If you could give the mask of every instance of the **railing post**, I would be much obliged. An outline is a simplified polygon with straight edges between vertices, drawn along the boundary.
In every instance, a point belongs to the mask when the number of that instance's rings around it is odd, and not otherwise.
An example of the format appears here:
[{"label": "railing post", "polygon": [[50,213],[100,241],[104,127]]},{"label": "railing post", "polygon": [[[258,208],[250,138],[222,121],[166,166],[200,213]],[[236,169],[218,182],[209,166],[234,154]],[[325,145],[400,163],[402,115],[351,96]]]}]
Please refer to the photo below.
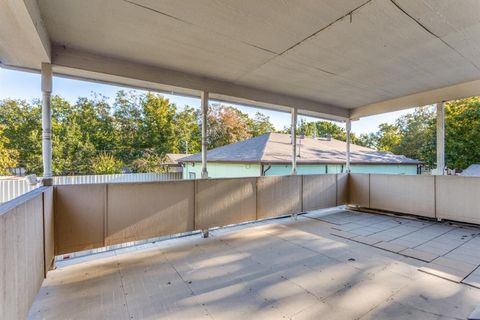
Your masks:
[{"label": "railing post", "polygon": [[201,96],[201,101],[202,123],[202,132],[201,130],[202,138],[202,167],[201,178],[208,178],[207,161],[207,124],[208,104],[209,96],[208,92],[204,91],[202,91]]},{"label": "railing post", "polygon": [[350,139],[351,125],[351,121],[352,120],[348,119],[346,121],[346,173],[350,173],[351,172],[350,157]]},{"label": "railing post", "polygon": [[291,111],[291,129],[292,157],[292,169],[291,174],[296,176],[297,172],[297,139],[296,135],[297,121],[297,112],[296,108],[292,108]]},{"label": "railing post", "polygon": [[41,68],[41,79],[42,101],[42,147],[43,169],[43,175],[44,179],[48,179],[46,182],[47,186],[52,175],[52,122],[51,103],[52,81],[52,67],[50,63],[42,63]]}]

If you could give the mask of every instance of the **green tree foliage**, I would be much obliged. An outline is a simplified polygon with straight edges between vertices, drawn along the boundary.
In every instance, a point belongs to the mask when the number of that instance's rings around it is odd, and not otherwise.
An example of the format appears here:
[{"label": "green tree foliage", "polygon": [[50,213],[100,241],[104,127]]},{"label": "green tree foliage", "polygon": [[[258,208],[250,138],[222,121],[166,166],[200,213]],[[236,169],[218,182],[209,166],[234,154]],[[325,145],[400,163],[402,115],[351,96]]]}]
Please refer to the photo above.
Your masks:
[{"label": "green tree foliage", "polygon": [[176,141],[175,151],[179,153],[187,153],[191,154],[201,152],[201,133],[198,119],[200,118],[199,112],[192,107],[186,106],[182,111],[177,113],[175,119],[176,124],[175,135],[176,136],[175,143]]},{"label": "green tree foliage", "polygon": [[122,173],[123,163],[110,154],[102,154],[95,157],[91,160],[91,166],[93,174],[111,174]]},{"label": "green tree foliage", "polygon": [[[324,138],[329,137],[338,140],[342,141],[346,141],[346,130],[337,124],[333,122],[328,121],[324,121],[308,122],[303,119],[301,119],[296,132],[300,135],[304,135],[310,137]],[[357,144],[359,143],[359,140],[354,133],[350,133],[350,138],[352,143]],[[282,132],[286,133],[290,133],[290,128],[285,128]]]},{"label": "green tree foliage", "polygon": [[259,112],[258,111],[255,115],[254,119],[251,120],[250,125],[250,134],[254,137],[275,131],[275,129],[273,125],[270,121],[269,117]]},{"label": "green tree foliage", "polygon": [[42,148],[41,141],[42,134],[41,129],[41,107],[39,101],[35,101],[31,104],[21,100],[14,100],[8,99],[0,102],[0,125],[3,125],[2,137],[6,138],[5,147],[12,150],[16,150],[18,154],[18,166],[24,167],[29,172],[40,172],[42,167],[41,148]]},{"label": "green tree foliage", "polygon": [[[150,93],[140,94],[132,92],[119,91],[111,105],[105,96],[94,94],[90,97],[81,97],[73,104],[58,96],[52,96],[52,119],[53,171],[55,175],[92,174],[103,174],[120,172],[124,169],[135,172],[165,172],[163,164],[166,153],[198,153],[201,149],[201,117],[198,110],[188,106],[180,110],[167,99],[158,94]],[[42,174],[41,113],[40,101],[28,102],[10,99],[0,100],[0,166],[5,169],[15,165],[24,167],[28,173]],[[218,105],[209,108],[208,120],[210,137],[208,145],[211,148],[235,142],[274,130],[273,126],[265,115],[258,113],[253,119],[236,108]]]},{"label": "green tree foliage", "polygon": [[132,167],[135,172],[144,173],[152,172],[157,173],[161,173],[166,172],[166,168],[164,168],[161,164],[165,162],[165,156],[159,155],[154,151],[149,149],[145,150],[140,158],[136,159],[132,162]]},{"label": "green tree foliage", "polygon": [[[454,101],[447,103],[445,107],[445,135],[446,141],[445,145],[446,159],[446,164],[448,168],[465,169],[470,165],[476,163],[480,163],[480,97],[473,97],[471,98]],[[433,133],[430,139],[430,145],[436,146]],[[435,153],[431,151],[428,155],[433,158]],[[433,124],[431,131],[435,131]]]},{"label": "green tree foliage", "polygon": [[208,147],[209,149],[214,148],[248,139],[263,134],[274,131],[274,128],[268,117],[258,112],[253,119],[247,114],[234,107],[221,105],[214,105],[209,108],[207,117]]},{"label": "green tree foliage", "polygon": [[0,125],[0,175],[6,175],[10,174],[9,169],[16,167],[18,162],[18,154],[17,150],[7,148],[8,142],[9,144],[9,139],[3,135],[5,129],[5,125]]},{"label": "green tree foliage", "polygon": [[[414,112],[401,117],[393,124],[381,124],[378,132],[360,136],[362,144],[382,150],[404,155],[408,157],[420,160],[433,169],[436,165],[436,118],[435,109],[431,107],[416,108]],[[445,148],[446,164],[448,168],[463,170],[472,164],[480,162],[480,96],[458,100],[445,103]]]}]

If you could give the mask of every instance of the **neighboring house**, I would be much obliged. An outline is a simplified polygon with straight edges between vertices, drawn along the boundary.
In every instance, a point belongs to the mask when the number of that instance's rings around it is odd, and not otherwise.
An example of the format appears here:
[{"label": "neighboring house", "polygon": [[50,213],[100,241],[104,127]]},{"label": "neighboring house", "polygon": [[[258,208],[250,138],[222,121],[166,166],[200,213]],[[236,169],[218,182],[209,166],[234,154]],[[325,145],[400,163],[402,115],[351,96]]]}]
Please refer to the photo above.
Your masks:
[{"label": "neighboring house", "polygon": [[187,156],[191,156],[188,154],[183,154],[167,153],[165,157],[165,161],[160,165],[164,166],[167,170],[167,172],[183,172],[182,164],[178,160]]},{"label": "neighboring house", "polygon": [[[207,152],[207,165],[209,177],[235,177],[285,175],[291,174],[291,165],[292,149],[291,138],[289,134],[269,133],[247,140],[213,149]],[[304,138],[297,141],[297,174],[314,174],[337,173],[345,172],[346,146],[345,142],[329,138]],[[351,172],[358,173],[417,174],[418,167],[422,162],[386,152],[382,152],[351,144]],[[201,153],[179,159],[184,165],[184,178],[189,179],[199,178],[201,174]]]},{"label": "neighboring house", "polygon": [[472,164],[466,169],[462,171],[461,176],[480,176],[480,164]]}]

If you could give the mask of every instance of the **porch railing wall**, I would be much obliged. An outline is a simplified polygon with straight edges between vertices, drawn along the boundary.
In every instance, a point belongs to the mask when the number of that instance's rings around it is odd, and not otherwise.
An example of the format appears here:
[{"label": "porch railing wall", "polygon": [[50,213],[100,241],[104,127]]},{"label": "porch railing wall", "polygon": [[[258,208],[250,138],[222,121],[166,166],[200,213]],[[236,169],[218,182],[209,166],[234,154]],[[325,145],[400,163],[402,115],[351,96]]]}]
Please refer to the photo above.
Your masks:
[{"label": "porch railing wall", "polygon": [[[162,181],[181,180],[183,177],[181,172],[174,172],[170,173],[143,173],[121,174],[99,175],[60,176],[53,177],[53,184],[83,184],[106,183],[117,183],[140,182]],[[12,179],[7,179],[3,180],[0,180],[0,203],[4,203],[30,191],[40,187],[40,183],[33,185],[26,180]]]},{"label": "porch railing wall", "polygon": [[347,174],[333,175],[286,176],[172,181],[168,182],[73,185],[59,185],[54,187],[56,254],[61,254],[111,245],[244,222],[301,212],[305,210],[319,209],[344,204],[346,200]]},{"label": "porch railing wall", "polygon": [[354,205],[365,208],[417,215],[425,217],[450,220],[461,222],[480,224],[480,212],[479,208],[480,190],[480,177],[450,176],[417,176],[395,175],[365,174],[349,174],[349,191],[348,204]]},{"label": "porch railing wall", "polygon": [[0,206],[0,314],[2,319],[25,319],[42,283],[46,273],[52,264],[54,256],[53,187],[41,187],[14,200]]}]

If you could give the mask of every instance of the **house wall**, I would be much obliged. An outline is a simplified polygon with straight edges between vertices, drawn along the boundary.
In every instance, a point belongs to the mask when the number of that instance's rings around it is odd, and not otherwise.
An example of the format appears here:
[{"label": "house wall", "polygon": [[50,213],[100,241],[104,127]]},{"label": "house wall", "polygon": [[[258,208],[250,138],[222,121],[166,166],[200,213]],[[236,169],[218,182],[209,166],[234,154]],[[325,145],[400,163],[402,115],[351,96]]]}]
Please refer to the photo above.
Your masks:
[{"label": "house wall", "polygon": [[[360,165],[352,164],[351,169],[352,173],[361,173],[384,174],[398,174],[417,175],[417,165]],[[325,165],[301,165],[297,165],[297,173],[303,175],[314,174],[337,173],[342,173],[345,169],[345,165],[335,165],[331,164]],[[278,175],[287,175],[291,173],[291,165],[273,165],[266,173],[267,176]]]},{"label": "house wall", "polygon": [[[213,178],[232,177],[247,177],[260,176],[261,168],[260,164],[228,163],[223,163],[213,162],[208,164],[209,177]],[[351,169],[352,173],[392,174],[396,174],[417,175],[417,165],[360,165],[352,164]],[[327,164],[310,165],[300,164],[297,167],[297,173],[302,175],[317,174],[327,174],[343,173],[345,169],[345,165]],[[291,165],[281,165],[272,165],[265,174],[266,176],[291,175]],[[196,178],[201,178],[201,164],[197,163],[193,167],[191,163],[187,163],[184,169],[184,179],[190,179],[189,173],[195,173]]]},{"label": "house wall", "polygon": [[383,174],[396,174],[417,175],[417,165],[357,165],[351,164],[351,173],[362,173]]},{"label": "house wall", "polygon": [[[246,177],[253,177],[260,176],[261,168],[260,164],[231,163],[222,163],[212,162],[207,164],[207,166],[209,177],[214,178],[223,178]],[[194,173],[197,179],[201,177],[201,172],[202,168],[201,163],[196,163],[193,165],[190,163],[186,163],[184,169],[183,175],[184,179],[191,179],[190,173]]]}]

